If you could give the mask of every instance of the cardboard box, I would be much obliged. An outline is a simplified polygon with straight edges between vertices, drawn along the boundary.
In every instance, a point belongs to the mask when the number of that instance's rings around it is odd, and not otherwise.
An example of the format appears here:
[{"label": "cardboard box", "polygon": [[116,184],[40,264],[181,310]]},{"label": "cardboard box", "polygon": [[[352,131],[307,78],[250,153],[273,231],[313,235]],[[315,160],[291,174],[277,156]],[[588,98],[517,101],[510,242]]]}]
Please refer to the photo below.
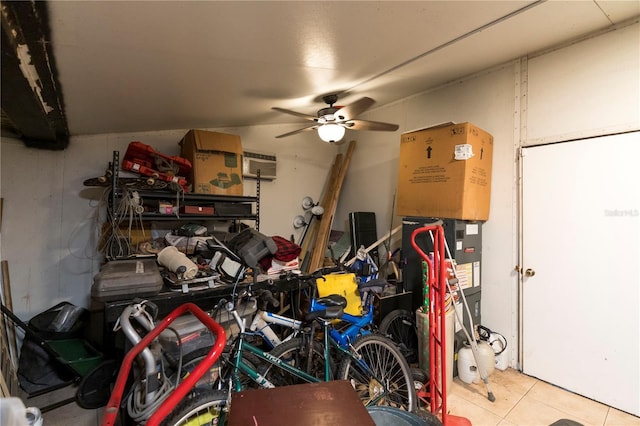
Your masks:
[{"label": "cardboard box", "polygon": [[192,164],[192,170],[189,182],[193,184],[192,192],[202,194],[243,195],[242,160],[243,151],[240,136],[201,130],[190,130],[184,137],[180,143],[181,149],[181,156],[189,160]]},{"label": "cardboard box", "polygon": [[493,141],[493,136],[469,122],[459,124],[448,124],[405,133],[401,135],[399,171],[397,193],[397,215],[402,216],[433,217],[468,220],[488,220],[490,205]]}]

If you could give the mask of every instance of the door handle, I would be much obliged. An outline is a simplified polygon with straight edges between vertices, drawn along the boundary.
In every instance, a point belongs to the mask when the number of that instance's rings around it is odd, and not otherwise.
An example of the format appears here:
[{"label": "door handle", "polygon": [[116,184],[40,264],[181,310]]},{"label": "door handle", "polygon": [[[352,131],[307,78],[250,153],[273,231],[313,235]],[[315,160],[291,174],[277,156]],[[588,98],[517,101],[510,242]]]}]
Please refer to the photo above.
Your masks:
[{"label": "door handle", "polygon": [[525,276],[529,277],[533,277],[535,274],[535,270],[529,268],[525,270]]}]

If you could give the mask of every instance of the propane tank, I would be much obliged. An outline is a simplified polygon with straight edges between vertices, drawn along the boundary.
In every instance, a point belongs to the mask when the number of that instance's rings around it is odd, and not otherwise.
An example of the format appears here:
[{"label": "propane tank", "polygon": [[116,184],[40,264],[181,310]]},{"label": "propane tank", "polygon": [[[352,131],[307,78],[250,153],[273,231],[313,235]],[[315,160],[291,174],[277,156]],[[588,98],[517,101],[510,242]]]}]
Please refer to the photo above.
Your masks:
[{"label": "propane tank", "polygon": [[[473,352],[471,346],[465,341],[463,347],[459,349],[457,365],[458,369],[458,376],[460,380],[467,384],[474,383],[479,383],[481,379]],[[477,341],[478,351],[478,361],[483,372],[485,372],[487,376],[491,375],[495,369],[495,353],[489,344],[484,341]]]}]

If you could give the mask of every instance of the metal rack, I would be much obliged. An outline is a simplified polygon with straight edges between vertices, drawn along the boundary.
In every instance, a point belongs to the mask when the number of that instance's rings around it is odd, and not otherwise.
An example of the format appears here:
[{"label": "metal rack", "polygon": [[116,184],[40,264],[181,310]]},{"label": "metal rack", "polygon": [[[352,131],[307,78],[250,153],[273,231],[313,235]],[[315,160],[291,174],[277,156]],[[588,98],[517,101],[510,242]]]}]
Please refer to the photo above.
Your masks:
[{"label": "metal rack", "polygon": [[[217,205],[256,204],[255,213],[232,213],[216,212],[212,215],[179,213],[171,214],[162,214],[158,212],[151,212],[147,211],[139,214],[140,219],[147,221],[182,221],[186,220],[193,221],[238,220],[255,220],[255,228],[259,231],[260,193],[260,178],[258,174],[256,196],[244,196],[209,194],[195,194],[179,192],[144,190],[136,190],[142,200],[158,200],[176,198],[183,204],[188,203],[194,203],[200,205]],[[119,184],[119,151],[114,151],[112,161],[110,165],[111,183],[111,194],[109,208],[115,215],[117,203],[122,199],[123,191]]]}]

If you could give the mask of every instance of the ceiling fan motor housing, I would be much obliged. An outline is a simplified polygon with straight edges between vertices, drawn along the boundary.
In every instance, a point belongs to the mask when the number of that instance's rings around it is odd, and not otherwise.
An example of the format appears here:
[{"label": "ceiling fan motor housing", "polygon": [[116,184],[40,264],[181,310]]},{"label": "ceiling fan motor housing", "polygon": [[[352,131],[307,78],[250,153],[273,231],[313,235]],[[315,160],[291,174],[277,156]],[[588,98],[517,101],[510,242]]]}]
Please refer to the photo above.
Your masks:
[{"label": "ceiling fan motor housing", "polygon": [[[342,119],[344,118],[339,118],[337,114],[336,113],[339,109],[340,108],[332,107],[328,107],[322,109],[318,111],[318,119],[325,118],[325,121],[339,121],[337,120]],[[333,120],[326,119],[328,115],[332,115],[333,116]]]}]

